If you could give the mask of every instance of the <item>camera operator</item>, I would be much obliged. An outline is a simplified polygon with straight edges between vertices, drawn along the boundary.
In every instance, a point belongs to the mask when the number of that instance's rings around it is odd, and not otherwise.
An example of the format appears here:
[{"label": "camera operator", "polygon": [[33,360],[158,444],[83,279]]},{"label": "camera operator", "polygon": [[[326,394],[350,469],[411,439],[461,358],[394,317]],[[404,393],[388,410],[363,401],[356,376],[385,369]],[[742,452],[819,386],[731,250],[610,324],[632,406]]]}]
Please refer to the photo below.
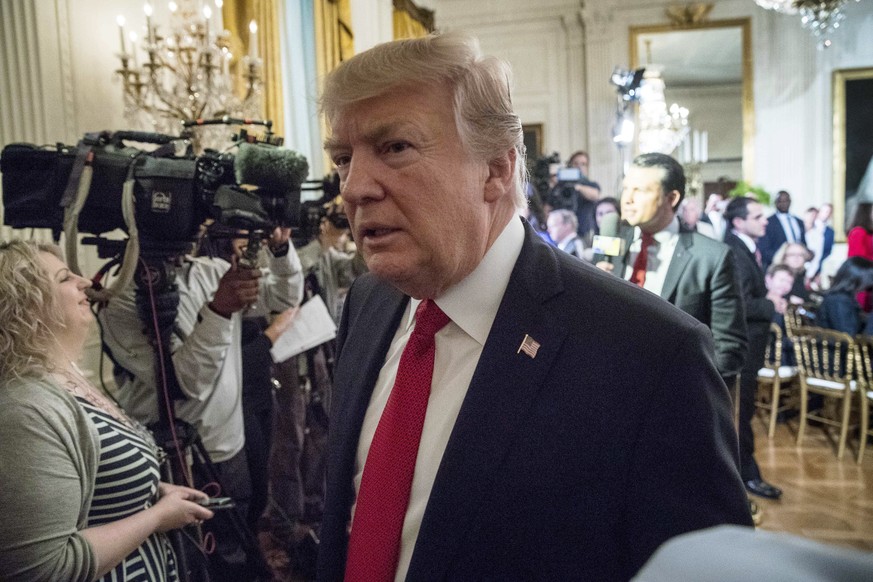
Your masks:
[{"label": "camera operator", "polygon": [[314,275],[318,287],[318,291],[335,321],[339,320],[342,302],[341,292],[350,286],[355,277],[366,271],[365,263],[357,252],[347,252],[349,236],[349,222],[340,205],[332,201],[326,205],[325,213],[320,222],[318,236],[297,251],[300,259],[304,276]]},{"label": "camera operator", "polygon": [[578,220],[577,234],[584,238],[595,226],[593,209],[596,201],[600,198],[601,188],[597,182],[592,181],[588,178],[589,166],[589,157],[587,152],[580,150],[573,153],[568,160],[565,168],[558,170],[557,175],[557,182],[549,192],[548,201],[552,209],[565,209],[573,211],[576,215]]},{"label": "camera operator", "polygon": [[[267,309],[278,313],[298,304],[301,300],[303,279],[300,262],[290,242],[290,228],[276,228],[269,239],[266,268],[246,268],[233,256],[230,263],[219,258],[185,256],[172,267],[179,296],[179,303],[170,342],[176,377],[186,399],[175,402],[176,416],[194,426],[219,475],[224,490],[209,494],[234,497],[240,515],[245,516],[251,488],[244,446],[243,415],[241,401],[242,374],[241,311],[261,298]],[[138,315],[134,284],[120,294],[99,314],[105,331],[104,343],[121,369],[116,369],[119,399],[125,409],[143,423],[153,423],[159,418],[157,391],[163,387],[155,378],[154,355]],[[230,521],[219,516],[211,529],[216,538],[217,550],[210,556],[212,579],[242,580],[253,579],[247,572],[246,557]],[[195,484],[202,487],[208,480],[205,474],[197,475],[195,466]]]}]

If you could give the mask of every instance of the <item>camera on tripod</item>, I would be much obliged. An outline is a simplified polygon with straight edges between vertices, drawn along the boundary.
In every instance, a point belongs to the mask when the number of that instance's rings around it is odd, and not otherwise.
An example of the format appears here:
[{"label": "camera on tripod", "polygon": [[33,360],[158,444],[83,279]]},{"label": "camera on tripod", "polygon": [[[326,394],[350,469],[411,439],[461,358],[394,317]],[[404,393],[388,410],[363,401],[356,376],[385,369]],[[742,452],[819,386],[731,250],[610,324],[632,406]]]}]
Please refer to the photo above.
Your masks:
[{"label": "camera on tripod", "polygon": [[[130,235],[135,232],[145,243],[183,246],[196,238],[201,224],[209,218],[236,228],[269,232],[276,226],[299,227],[301,186],[308,172],[308,163],[302,155],[274,145],[282,140],[269,134],[262,140],[242,130],[237,137],[242,140],[235,154],[208,150],[199,156],[194,156],[184,134],[179,137],[132,131],[88,133],[76,146],[58,145],[47,147],[16,143],[5,146],[0,159],[6,224],[14,228],[51,228],[58,239],[62,229],[99,235],[121,228]],[[129,146],[129,142],[155,145],[154,149]],[[177,153],[180,143],[184,152]]]}]

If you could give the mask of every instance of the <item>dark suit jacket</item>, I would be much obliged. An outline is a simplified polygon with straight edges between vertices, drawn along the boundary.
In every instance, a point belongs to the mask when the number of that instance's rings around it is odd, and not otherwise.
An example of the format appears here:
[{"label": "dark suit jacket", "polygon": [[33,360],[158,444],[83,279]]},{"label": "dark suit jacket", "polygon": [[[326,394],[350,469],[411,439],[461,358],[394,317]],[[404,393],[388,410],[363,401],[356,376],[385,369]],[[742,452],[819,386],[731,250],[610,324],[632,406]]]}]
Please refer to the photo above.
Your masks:
[{"label": "dark suit jacket", "polygon": [[[710,334],[703,325],[658,298],[547,245],[526,225],[526,238],[442,458],[433,459],[439,466],[410,565],[408,580],[628,580],[661,543],[679,533],[721,523],[750,524],[747,500],[736,469],[737,446],[728,393],[715,368]],[[338,338],[339,348],[332,411],[326,500],[319,554],[319,581],[343,579],[351,506],[354,500],[353,476],[360,429],[371,393],[408,298],[370,274],[358,278],[347,296]],[[542,343],[535,359],[518,350],[525,333]]]},{"label": "dark suit jacket", "polygon": [[812,276],[820,275],[824,261],[832,252],[835,239],[835,233],[833,228],[827,225],[826,224],[823,234],[823,246],[821,254],[821,258],[818,263],[818,269]]},{"label": "dark suit jacket", "polygon": [[733,249],[737,268],[737,275],[740,282],[744,301],[746,319],[750,334],[754,332],[766,335],[775,310],[773,303],[766,298],[767,292],[763,271],[758,265],[755,256],[740,238],[731,232],[727,232],[724,243]]},{"label": "dark suit jacket", "polygon": [[[735,272],[735,265],[730,247],[693,231],[682,230],[669,266],[660,296],[710,328],[713,336],[718,370],[725,377],[737,375],[742,367],[747,349],[747,335],[741,291]],[[628,252],[623,255],[609,259],[615,267],[614,274],[623,277],[628,259]],[[623,222],[619,235],[625,239],[624,249],[628,249],[633,236],[634,228]]]},{"label": "dark suit jacket", "polygon": [[[762,256],[763,266],[765,270],[772,262],[774,256],[783,243],[787,242],[787,238],[781,222],[775,213],[769,218],[764,236],[759,239],[758,243]],[[803,222],[799,217],[789,214],[790,220],[793,221],[800,234],[800,241],[806,246],[805,231],[805,227]]]},{"label": "dark suit jacket", "polygon": [[825,295],[823,300],[816,312],[816,325],[822,327],[839,331],[854,336],[860,332],[862,327],[861,310],[854,295],[847,292],[830,292]]}]

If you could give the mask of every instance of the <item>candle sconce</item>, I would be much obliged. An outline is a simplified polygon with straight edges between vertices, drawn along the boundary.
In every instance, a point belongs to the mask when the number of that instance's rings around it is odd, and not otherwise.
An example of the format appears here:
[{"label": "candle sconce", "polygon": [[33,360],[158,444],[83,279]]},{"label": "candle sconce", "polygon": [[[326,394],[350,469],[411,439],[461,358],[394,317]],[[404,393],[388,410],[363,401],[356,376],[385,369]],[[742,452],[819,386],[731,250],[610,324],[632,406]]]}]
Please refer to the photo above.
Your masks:
[{"label": "candle sconce", "polygon": [[683,164],[686,180],[686,197],[694,197],[703,200],[703,185],[702,170],[708,159],[708,131],[693,130],[688,132],[677,149],[679,162]]},{"label": "candle sconce", "polygon": [[[169,31],[164,35],[152,21],[153,9],[151,3],[145,3],[146,31],[138,48],[135,36],[125,37],[125,19],[122,15],[117,18],[121,43],[120,59],[121,68],[115,71],[122,84],[125,117],[131,128],[176,135],[181,131],[181,121],[227,116],[243,118],[259,118],[263,116],[263,66],[255,47],[238,61],[243,95],[237,96],[231,71],[230,33],[226,29],[216,33],[209,30],[213,12],[209,5],[196,10],[197,3],[181,1],[181,6],[171,1]],[[194,152],[200,154],[206,148],[223,149],[230,139],[231,129],[220,126],[199,126],[191,129]],[[257,45],[256,24],[252,23],[249,43]],[[145,56],[141,67],[137,64],[137,48],[143,49]],[[222,1],[216,0],[219,9]]]}]

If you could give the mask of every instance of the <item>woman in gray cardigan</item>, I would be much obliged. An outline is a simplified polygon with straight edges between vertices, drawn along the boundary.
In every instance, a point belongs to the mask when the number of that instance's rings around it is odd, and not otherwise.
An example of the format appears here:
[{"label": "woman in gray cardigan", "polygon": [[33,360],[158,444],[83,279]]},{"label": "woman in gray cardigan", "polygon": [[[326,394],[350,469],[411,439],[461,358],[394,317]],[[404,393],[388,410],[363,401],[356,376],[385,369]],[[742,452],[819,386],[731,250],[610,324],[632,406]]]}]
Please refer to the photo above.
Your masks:
[{"label": "woman in gray cardigan", "polygon": [[177,581],[176,561],[164,532],[213,517],[212,512],[195,502],[207,496],[195,490],[159,482],[158,453],[150,434],[118,408],[112,400],[92,386],[74,363],[80,356],[93,315],[85,292],[91,282],[69,271],[56,247],[14,240],[0,246],[0,462],[0,580],[92,581],[97,580]]}]

